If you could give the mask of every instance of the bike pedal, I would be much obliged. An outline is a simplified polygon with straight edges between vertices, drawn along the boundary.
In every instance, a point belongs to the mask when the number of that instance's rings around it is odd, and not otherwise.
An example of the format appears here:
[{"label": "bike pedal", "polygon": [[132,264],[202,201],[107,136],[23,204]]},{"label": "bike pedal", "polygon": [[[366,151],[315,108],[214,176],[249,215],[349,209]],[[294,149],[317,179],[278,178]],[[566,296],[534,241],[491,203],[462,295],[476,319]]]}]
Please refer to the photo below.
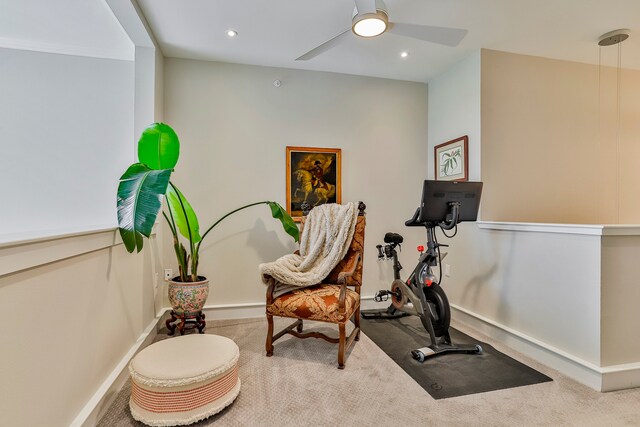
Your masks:
[{"label": "bike pedal", "polygon": [[374,297],[374,301],[379,302],[384,302],[388,300],[389,298],[390,291],[386,290],[381,290],[377,292]]}]

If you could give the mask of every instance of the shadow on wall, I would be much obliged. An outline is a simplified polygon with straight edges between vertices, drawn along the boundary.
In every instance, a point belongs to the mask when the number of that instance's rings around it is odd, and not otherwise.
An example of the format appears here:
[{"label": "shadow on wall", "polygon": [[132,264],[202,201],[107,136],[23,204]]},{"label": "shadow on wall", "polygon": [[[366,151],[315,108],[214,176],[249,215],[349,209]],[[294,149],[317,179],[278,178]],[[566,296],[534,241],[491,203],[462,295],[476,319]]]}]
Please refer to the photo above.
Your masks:
[{"label": "shadow on wall", "polygon": [[279,237],[279,233],[272,230],[268,231],[263,220],[261,219],[257,219],[252,229],[250,229],[247,241],[247,245],[255,250],[259,258],[264,262],[269,262],[278,259],[280,256],[291,253],[297,249],[297,244],[294,246],[288,246],[282,243]]},{"label": "shadow on wall", "polygon": [[508,295],[512,286],[518,286],[514,279],[515,275],[512,272],[514,266],[513,262],[516,249],[516,241],[517,237],[516,233],[511,233],[510,240],[505,249],[506,256],[503,260],[503,274],[501,275],[501,279],[497,285],[499,287],[500,291],[499,303],[497,309],[497,319],[501,319],[506,325],[510,317],[510,310],[508,302],[509,300]]},{"label": "shadow on wall", "polygon": [[278,233],[272,230],[268,231],[262,219],[257,219],[253,227],[249,229],[243,229],[216,239],[208,238],[208,244],[203,244],[202,251],[219,250],[224,250],[224,243],[237,237],[244,235],[248,232],[247,245],[256,250],[261,259],[266,262],[274,260],[285,254],[290,253],[297,249],[297,245],[290,247],[282,243]]},{"label": "shadow on wall", "polygon": [[[509,293],[513,286],[519,285],[514,281],[512,271],[516,245],[516,235],[512,234],[508,243],[503,246],[498,243],[500,239],[495,236],[489,236],[489,240],[493,245],[485,250],[492,261],[491,266],[485,271],[472,277],[466,285],[464,289],[460,300],[462,304],[466,305],[475,311],[504,322],[510,318],[509,298]],[[483,289],[485,293],[494,291],[500,294],[497,298],[490,295],[485,295],[485,299],[493,300],[497,299],[496,313],[487,313],[482,311],[478,305],[481,298]]]},{"label": "shadow on wall", "polygon": [[475,307],[478,301],[479,294],[482,288],[497,271],[497,264],[493,264],[490,269],[483,273],[473,276],[469,281],[464,288],[461,298],[461,303],[467,303],[467,298],[471,298],[470,304]]}]

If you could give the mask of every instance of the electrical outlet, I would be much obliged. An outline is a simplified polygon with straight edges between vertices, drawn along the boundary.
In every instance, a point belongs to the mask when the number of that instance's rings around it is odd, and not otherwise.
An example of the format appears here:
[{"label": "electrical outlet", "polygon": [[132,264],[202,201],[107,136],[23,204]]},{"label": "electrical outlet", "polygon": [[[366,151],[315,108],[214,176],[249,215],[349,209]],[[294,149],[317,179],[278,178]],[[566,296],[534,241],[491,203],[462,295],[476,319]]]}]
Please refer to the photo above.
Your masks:
[{"label": "electrical outlet", "polygon": [[172,279],[173,275],[173,270],[171,269],[166,269],[165,268],[164,273],[165,280],[169,280]]},{"label": "electrical outlet", "polygon": [[450,277],[451,275],[451,265],[446,263],[444,263],[444,274],[446,277]]}]

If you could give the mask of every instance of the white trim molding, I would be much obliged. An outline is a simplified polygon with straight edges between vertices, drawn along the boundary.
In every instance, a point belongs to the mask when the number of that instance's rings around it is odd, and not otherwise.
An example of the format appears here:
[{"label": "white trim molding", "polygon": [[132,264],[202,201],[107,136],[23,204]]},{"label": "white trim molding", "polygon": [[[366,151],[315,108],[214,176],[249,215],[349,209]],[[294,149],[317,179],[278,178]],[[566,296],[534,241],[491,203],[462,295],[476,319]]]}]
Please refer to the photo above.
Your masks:
[{"label": "white trim molding", "polygon": [[115,399],[129,377],[128,365],[132,359],[139,351],[152,343],[157,335],[158,326],[163,324],[166,317],[166,310],[164,310],[161,315],[152,320],[127,353],[122,358],[78,414],[70,426],[73,427],[88,427],[95,426],[108,409]]},{"label": "white trim molding", "polygon": [[605,225],[587,224],[567,224],[545,223],[498,222],[488,221],[477,221],[476,223],[478,228],[485,230],[517,231],[522,232],[556,233],[565,234],[573,234],[603,236],[640,235],[640,225],[625,225],[609,224]]},{"label": "white trim molding", "polygon": [[0,277],[28,269],[77,256],[87,253],[115,246],[122,243],[120,237],[115,228],[109,228],[92,231],[66,234],[7,243],[0,245]]},{"label": "white trim molding", "polygon": [[[159,313],[157,317],[151,321],[144,331],[107,377],[71,423],[71,427],[88,427],[96,425],[101,418],[106,412],[117,396],[129,377],[128,364],[138,352],[152,343],[158,334],[158,330],[164,327],[171,308],[163,308]],[[203,308],[207,321],[227,319],[236,319],[264,317],[266,304],[262,302],[251,303],[208,305]]]},{"label": "white trim molding", "polygon": [[[599,391],[610,391],[640,386],[640,363],[611,366],[602,368],[560,350],[482,316],[452,304],[452,308],[456,311],[456,321],[471,327],[546,365]],[[160,328],[164,327],[170,308],[165,308],[148,326],[103,382],[96,392],[72,422],[71,427],[89,427],[97,423],[115,399],[129,377],[127,368],[129,363],[138,352],[153,342]],[[265,302],[248,303],[207,305],[203,308],[207,321],[227,319],[239,319],[265,317]],[[380,308],[380,305],[375,303],[372,296],[362,296],[363,308]]]},{"label": "white trim molding", "polygon": [[[0,277],[43,265],[63,260],[92,252],[117,246],[123,243],[117,228],[110,227],[85,231],[77,231],[48,236],[31,237],[9,242],[0,242]],[[153,229],[151,236],[155,237],[157,233],[157,222]],[[55,246],[55,250],[51,249]]]},{"label": "white trim molding", "polygon": [[266,310],[266,302],[254,302],[252,303],[226,304],[206,305],[203,307],[203,311],[206,317],[206,321],[219,320],[236,319],[253,318],[264,317]]},{"label": "white trim molding", "polygon": [[567,376],[598,391],[604,392],[639,387],[640,383],[640,363],[601,367],[527,335],[457,305],[450,304],[456,315],[456,321],[475,329],[504,344],[517,351],[522,353],[547,366],[558,371]]},{"label": "white trim molding", "polygon": [[77,56],[104,59],[130,61],[134,61],[134,50],[132,45],[130,50],[125,52],[120,50],[112,49],[98,49],[94,47],[65,45],[56,43],[36,42],[0,37],[0,47],[9,49],[30,51],[44,53]]}]

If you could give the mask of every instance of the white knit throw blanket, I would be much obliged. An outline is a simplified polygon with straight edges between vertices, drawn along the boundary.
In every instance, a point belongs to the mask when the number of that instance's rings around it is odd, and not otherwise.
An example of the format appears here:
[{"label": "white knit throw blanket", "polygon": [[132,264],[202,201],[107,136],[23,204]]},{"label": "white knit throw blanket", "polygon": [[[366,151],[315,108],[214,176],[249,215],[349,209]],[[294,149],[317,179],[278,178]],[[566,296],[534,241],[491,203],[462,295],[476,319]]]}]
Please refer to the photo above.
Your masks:
[{"label": "white knit throw blanket", "polygon": [[326,204],[313,208],[307,217],[300,240],[300,254],[288,254],[273,262],[260,264],[259,269],[264,284],[270,284],[273,279],[277,282],[274,294],[278,296],[296,288],[314,285],[321,282],[345,256],[352,240],[358,215],[358,211],[354,203],[348,203],[344,205],[336,204]]}]

